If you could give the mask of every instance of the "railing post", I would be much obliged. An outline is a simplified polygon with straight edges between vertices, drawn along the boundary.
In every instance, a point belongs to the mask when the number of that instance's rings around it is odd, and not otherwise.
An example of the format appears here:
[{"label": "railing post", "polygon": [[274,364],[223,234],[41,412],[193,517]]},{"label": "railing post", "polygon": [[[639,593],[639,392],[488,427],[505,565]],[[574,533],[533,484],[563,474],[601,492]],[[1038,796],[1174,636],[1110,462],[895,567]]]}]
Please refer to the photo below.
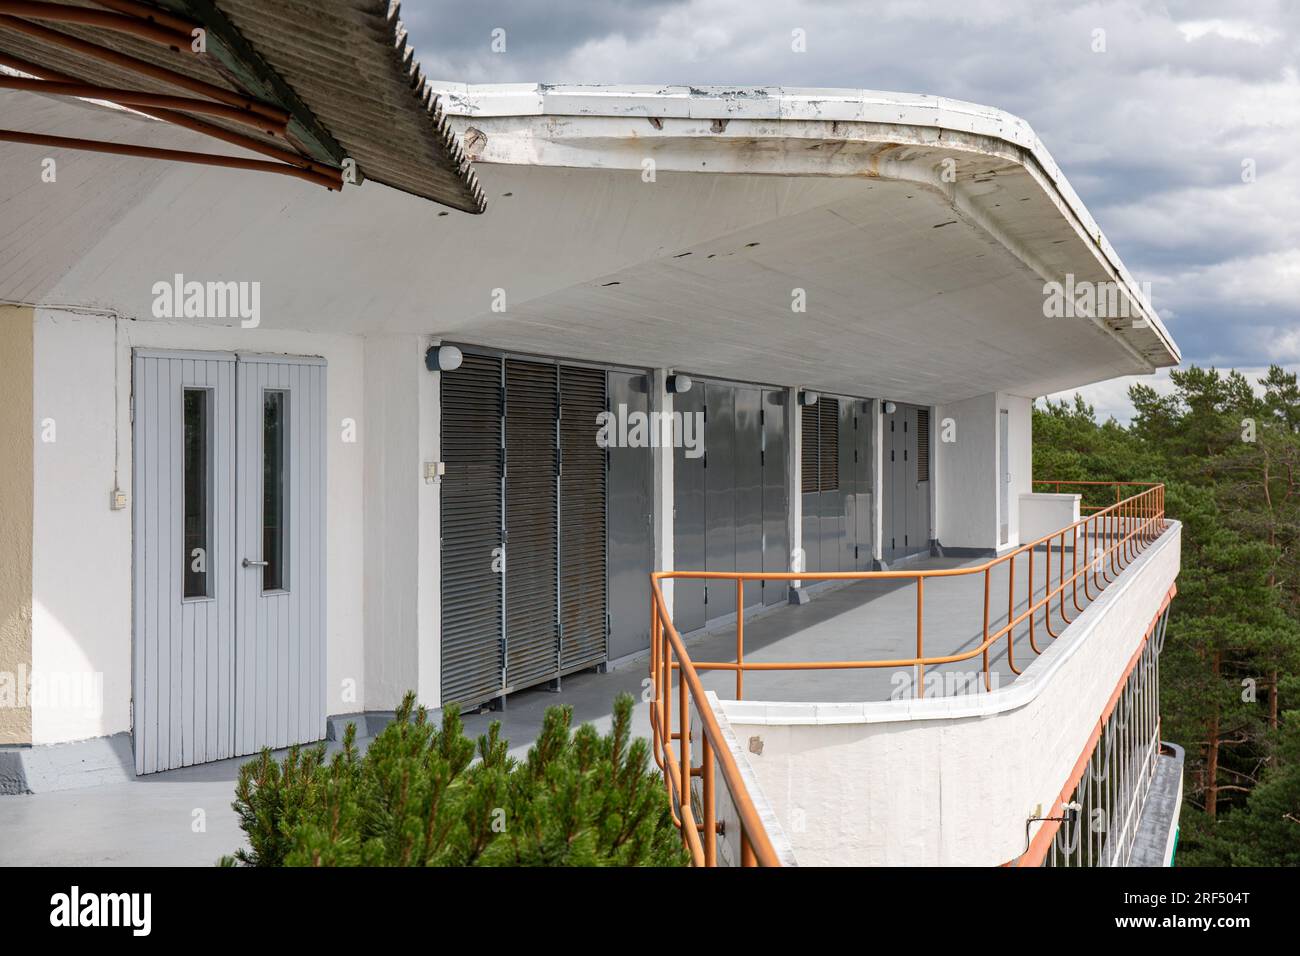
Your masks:
[{"label": "railing post", "polygon": [[1014,664],[1014,606],[1015,556],[1014,551],[1008,559],[1009,574],[1008,589],[1008,624],[1007,628],[1008,650],[1008,666],[1014,674],[1018,674]]},{"label": "railing post", "polygon": [[[658,602],[655,595],[659,585],[652,576],[651,583],[650,650],[650,675],[652,683],[651,689],[653,694],[652,712],[659,707],[659,692],[658,685],[660,677],[659,673],[658,658],[660,650]],[[652,720],[652,733],[656,746],[659,742],[659,735],[658,720]]]},{"label": "railing post", "polygon": [[[683,673],[679,678],[680,767],[679,766],[680,794],[683,808],[689,808],[691,770],[689,716],[689,695]],[[683,809],[682,816],[684,821],[687,816],[687,810]]]},{"label": "railing post", "polygon": [[702,742],[702,790],[705,867],[715,867],[717,842],[716,811],[714,789],[714,763],[712,749],[706,737]]},{"label": "railing post", "polygon": [[923,643],[923,618],[924,576],[918,573],[917,578],[916,617],[916,650],[917,662],[918,698],[924,698],[925,694],[924,680],[925,668],[923,661],[924,656]]},{"label": "railing post", "polygon": [[738,577],[736,598],[737,602],[736,647],[737,662],[736,677],[736,700],[743,700],[743,671],[744,649],[743,617],[744,613],[744,580]]},{"label": "railing post", "polygon": [[1034,584],[1034,571],[1035,567],[1032,546],[1028,552],[1027,608],[1029,615],[1028,637],[1031,648],[1035,653],[1040,653],[1036,645],[1035,630],[1035,618],[1034,597],[1035,593]]},{"label": "railing post", "polygon": [[989,671],[989,612],[990,608],[991,566],[986,566],[984,572],[983,634],[983,667],[986,691],[991,691],[991,683]]}]

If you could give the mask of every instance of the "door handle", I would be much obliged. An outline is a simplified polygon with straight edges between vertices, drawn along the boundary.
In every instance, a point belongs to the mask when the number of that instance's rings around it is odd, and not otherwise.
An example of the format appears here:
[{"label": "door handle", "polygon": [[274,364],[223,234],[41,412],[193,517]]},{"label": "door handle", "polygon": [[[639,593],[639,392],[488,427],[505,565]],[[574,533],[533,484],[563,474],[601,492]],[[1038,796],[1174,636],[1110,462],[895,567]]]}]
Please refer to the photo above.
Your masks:
[{"label": "door handle", "polygon": [[269,563],[266,561],[255,561],[245,557],[242,562],[242,566],[245,568],[256,567],[266,567]]}]

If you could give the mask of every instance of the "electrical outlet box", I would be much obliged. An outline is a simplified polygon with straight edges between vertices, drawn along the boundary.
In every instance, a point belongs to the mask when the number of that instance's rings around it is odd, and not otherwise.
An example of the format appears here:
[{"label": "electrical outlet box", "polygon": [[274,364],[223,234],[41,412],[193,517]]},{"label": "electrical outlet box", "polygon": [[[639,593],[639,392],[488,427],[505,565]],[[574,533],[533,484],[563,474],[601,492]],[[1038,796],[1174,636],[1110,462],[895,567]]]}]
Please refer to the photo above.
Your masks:
[{"label": "electrical outlet box", "polygon": [[127,509],[128,504],[128,497],[126,493],[116,488],[112,490],[110,497],[110,508],[115,511]]}]

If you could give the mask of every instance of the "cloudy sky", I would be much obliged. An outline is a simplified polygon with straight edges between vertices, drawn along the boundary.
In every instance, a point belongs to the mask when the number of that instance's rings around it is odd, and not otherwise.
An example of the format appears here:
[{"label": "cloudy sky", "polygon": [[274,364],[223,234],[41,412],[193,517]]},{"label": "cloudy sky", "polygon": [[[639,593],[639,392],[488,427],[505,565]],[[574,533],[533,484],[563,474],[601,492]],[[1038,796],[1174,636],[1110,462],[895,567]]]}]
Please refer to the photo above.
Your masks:
[{"label": "cloudy sky", "polygon": [[[1185,362],[1255,371],[1273,363],[1300,367],[1300,3],[1295,0],[1072,2],[1065,0],[910,0],[787,2],[776,0],[405,0],[402,16],[431,78],[471,82],[711,84],[843,87],[937,94],[1000,107],[1030,121],[1138,280],[1150,283],[1155,305],[1182,348]],[[1127,419],[1126,383],[1109,383],[1086,391],[1100,412]],[[491,51],[493,29],[505,29],[506,51]],[[796,28],[806,35],[806,52],[793,52],[791,38]]]}]

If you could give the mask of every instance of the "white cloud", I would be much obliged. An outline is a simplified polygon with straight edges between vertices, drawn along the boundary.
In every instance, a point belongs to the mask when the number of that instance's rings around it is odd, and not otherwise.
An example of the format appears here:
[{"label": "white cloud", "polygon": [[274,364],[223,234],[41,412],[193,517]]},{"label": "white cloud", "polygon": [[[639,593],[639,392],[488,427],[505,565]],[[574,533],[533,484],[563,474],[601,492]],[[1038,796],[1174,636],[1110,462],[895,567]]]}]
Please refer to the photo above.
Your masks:
[{"label": "white cloud", "polygon": [[1247,21],[1235,20],[1212,19],[1208,20],[1187,21],[1178,24],[1178,29],[1189,43],[1210,35],[1230,40],[1239,41],[1261,46],[1274,42],[1282,35],[1278,30]]}]

